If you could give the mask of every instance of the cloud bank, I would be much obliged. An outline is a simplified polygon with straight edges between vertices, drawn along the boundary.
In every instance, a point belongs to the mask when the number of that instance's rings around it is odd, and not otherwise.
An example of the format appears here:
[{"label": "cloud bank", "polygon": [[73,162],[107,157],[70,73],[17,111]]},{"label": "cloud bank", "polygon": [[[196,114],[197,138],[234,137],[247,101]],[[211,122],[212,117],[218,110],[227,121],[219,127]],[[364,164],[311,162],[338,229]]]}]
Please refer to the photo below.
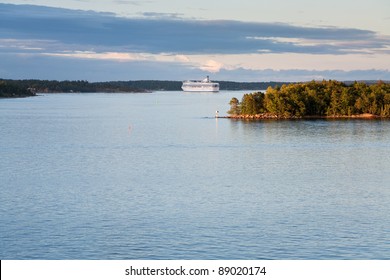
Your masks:
[{"label": "cloud bank", "polygon": [[[45,58],[54,60],[69,61],[80,59],[87,61],[114,61],[118,63],[142,63],[151,67],[152,63],[185,68],[189,70],[214,73],[219,73],[241,69],[258,71],[267,67],[259,61],[258,66],[245,66],[246,55],[282,55],[297,54],[322,56],[329,55],[336,56],[355,55],[366,56],[368,60],[371,56],[390,55],[390,39],[379,35],[369,30],[329,27],[305,27],[279,23],[267,23],[220,20],[202,20],[184,19],[176,15],[170,17],[154,13],[145,13],[142,18],[128,18],[118,17],[114,14],[26,5],[0,4],[0,54],[15,56],[15,63],[25,57],[34,60]],[[240,56],[242,62],[231,60],[221,61],[223,57]],[[384,73],[388,75],[388,69],[384,69]]]},{"label": "cloud bank", "polygon": [[210,54],[227,54],[269,52],[275,53],[286,52],[319,54],[342,54],[350,52],[369,52],[375,50],[389,51],[390,41],[379,37],[373,31],[355,29],[301,27],[278,23],[262,23],[231,21],[208,21],[177,19],[170,19],[153,14],[151,18],[121,18],[109,13],[100,13],[89,11],[80,11],[25,5],[19,6],[2,4],[0,12],[0,28],[3,38],[43,40],[51,40],[70,45],[94,46],[103,49],[108,48],[123,51],[155,53]]}]

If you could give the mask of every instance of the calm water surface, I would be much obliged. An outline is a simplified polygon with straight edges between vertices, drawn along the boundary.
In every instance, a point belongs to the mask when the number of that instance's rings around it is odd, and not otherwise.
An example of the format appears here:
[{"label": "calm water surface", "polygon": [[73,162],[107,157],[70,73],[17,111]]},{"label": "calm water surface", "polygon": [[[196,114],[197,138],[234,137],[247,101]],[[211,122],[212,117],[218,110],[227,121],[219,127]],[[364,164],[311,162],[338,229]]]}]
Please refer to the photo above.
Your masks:
[{"label": "calm water surface", "polygon": [[295,121],[238,121],[214,118],[215,110],[225,115],[231,96],[241,97],[244,92],[221,92],[217,94],[187,94],[180,92],[158,92],[147,94],[56,94],[30,98],[0,100],[0,259],[390,259],[390,121],[364,120],[331,121],[321,120]]}]

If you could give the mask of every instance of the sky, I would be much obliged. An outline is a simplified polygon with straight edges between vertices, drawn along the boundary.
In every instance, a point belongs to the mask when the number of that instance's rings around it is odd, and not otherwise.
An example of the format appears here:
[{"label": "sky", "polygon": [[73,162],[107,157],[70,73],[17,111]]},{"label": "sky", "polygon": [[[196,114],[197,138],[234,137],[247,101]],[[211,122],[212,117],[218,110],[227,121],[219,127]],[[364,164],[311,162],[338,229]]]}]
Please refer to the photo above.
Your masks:
[{"label": "sky", "polygon": [[65,1],[49,0],[0,0],[0,78],[13,79],[42,79],[104,81],[123,80],[174,80],[201,79],[208,74],[212,80],[247,81],[300,81],[329,79],[346,80],[390,80],[390,0],[329,0],[325,1],[307,0],[226,0],[222,1],[200,0],[69,0]]}]

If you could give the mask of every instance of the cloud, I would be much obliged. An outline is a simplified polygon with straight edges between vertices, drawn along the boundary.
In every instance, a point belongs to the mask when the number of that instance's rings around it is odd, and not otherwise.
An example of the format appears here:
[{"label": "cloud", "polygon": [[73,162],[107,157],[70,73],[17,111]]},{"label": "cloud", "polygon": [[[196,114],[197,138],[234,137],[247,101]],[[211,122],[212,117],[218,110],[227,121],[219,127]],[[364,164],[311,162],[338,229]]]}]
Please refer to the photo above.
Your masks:
[{"label": "cloud", "polygon": [[201,70],[212,73],[216,73],[220,71],[223,66],[223,64],[214,60],[207,60],[200,68]]},{"label": "cloud", "polygon": [[[182,64],[176,63],[172,61],[130,60],[124,61],[120,63],[109,59],[92,59],[62,56],[28,55],[9,55],[0,53],[0,77],[14,79],[38,79],[71,80],[106,81],[115,80],[183,80],[197,78],[201,78],[208,74],[207,69],[203,70],[198,67],[189,66],[184,68]],[[222,67],[219,71],[211,75],[212,80],[239,81],[237,82],[252,81],[307,81],[315,79],[362,80],[390,80],[390,70],[385,70],[368,69],[366,70],[352,70],[346,71],[334,69],[330,70],[282,69],[284,70],[264,69],[261,70],[241,68],[229,69]]]},{"label": "cloud", "polygon": [[98,53],[89,51],[77,51],[73,52],[51,53],[43,53],[41,54],[47,56],[62,57],[77,58],[84,59],[107,60],[117,61],[121,62],[132,61],[142,61],[149,60],[149,57],[147,55],[127,53],[109,52]]},{"label": "cloud", "polygon": [[185,62],[183,63],[190,62],[190,58],[189,60],[188,56],[182,55],[175,55],[175,57],[176,61],[181,62]]},{"label": "cloud", "polygon": [[[211,73],[213,80],[262,81],[274,80],[291,81],[309,80],[314,78],[359,79],[390,79],[388,61],[390,54],[390,38],[381,36],[369,30],[328,27],[306,27],[277,23],[266,23],[217,20],[199,20],[179,18],[179,14],[173,14],[175,18],[167,18],[167,14],[154,13],[142,18],[124,18],[114,14],[26,5],[0,4],[0,77],[9,78],[76,79],[85,79],[93,81],[106,80],[151,79],[189,79]],[[134,5],[140,1],[129,1]],[[356,73],[355,69],[366,69]],[[379,67],[386,70],[374,70]]]},{"label": "cloud", "polygon": [[115,4],[126,5],[130,5],[139,6],[146,3],[152,3],[156,1],[137,0],[139,1],[135,0],[115,0],[113,1]]},{"label": "cloud", "polygon": [[101,51],[124,52],[164,53],[183,54],[213,54],[260,53],[265,52],[274,53],[344,54],[354,52],[370,53],[381,50],[389,51],[390,38],[381,38],[374,32],[367,30],[330,27],[304,27],[278,23],[269,23],[247,22],[224,20],[196,20],[178,18],[168,19],[166,14],[147,14],[153,17],[141,18],[127,18],[119,17],[109,13],[103,13],[25,5],[0,4],[0,38],[7,39],[40,40],[56,41],[73,50],[84,51],[94,48]]},{"label": "cloud", "polygon": [[144,12],[143,11],[142,16],[147,17],[155,18],[160,19],[170,19],[174,18],[178,19],[184,15],[180,13],[166,13],[148,12]]},{"label": "cloud", "polygon": [[195,77],[203,77],[206,72],[190,67],[184,67],[180,64],[168,61],[138,60],[129,60],[118,63],[117,61],[108,59],[94,59],[82,58],[71,56],[59,56],[35,55],[21,54],[12,56],[0,53],[0,77],[7,79],[38,79],[61,80],[81,80],[96,81],[129,80],[183,80]]}]

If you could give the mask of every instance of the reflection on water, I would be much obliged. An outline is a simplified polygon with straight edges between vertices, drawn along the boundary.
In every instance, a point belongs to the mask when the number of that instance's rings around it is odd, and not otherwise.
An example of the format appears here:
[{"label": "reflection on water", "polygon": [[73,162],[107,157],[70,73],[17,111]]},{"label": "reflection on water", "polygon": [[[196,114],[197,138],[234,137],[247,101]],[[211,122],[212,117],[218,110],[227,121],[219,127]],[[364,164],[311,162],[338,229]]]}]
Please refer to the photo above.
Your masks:
[{"label": "reflection on water", "polygon": [[0,100],[0,189],[2,194],[0,198],[0,258],[5,259],[326,259],[388,259],[390,218],[390,174],[390,122],[377,120],[250,121],[214,119],[215,111],[226,112],[230,98],[242,93],[197,94],[167,93],[145,94],[62,94],[15,100]]}]

